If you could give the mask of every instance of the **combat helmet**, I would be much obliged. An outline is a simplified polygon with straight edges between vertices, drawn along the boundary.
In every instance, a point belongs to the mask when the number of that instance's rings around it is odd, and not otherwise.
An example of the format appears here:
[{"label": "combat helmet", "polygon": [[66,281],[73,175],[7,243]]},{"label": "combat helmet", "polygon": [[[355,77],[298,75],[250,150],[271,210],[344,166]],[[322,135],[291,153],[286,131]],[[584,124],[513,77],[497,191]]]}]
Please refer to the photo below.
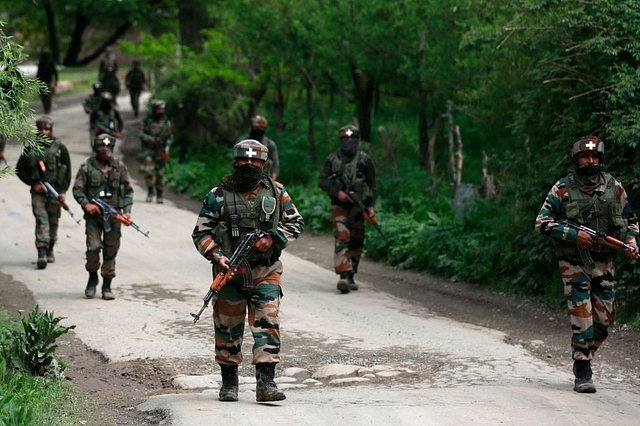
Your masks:
[{"label": "combat helmet", "polygon": [[113,151],[115,147],[116,142],[116,138],[106,133],[102,133],[94,138],[93,147],[94,149],[98,147],[99,146],[107,146]]},{"label": "combat helmet", "polygon": [[233,150],[233,159],[242,158],[256,158],[267,162],[269,152],[268,148],[257,141],[252,139],[247,139],[239,142],[234,145]]},{"label": "combat helmet", "polygon": [[53,121],[51,117],[47,115],[42,115],[44,116],[39,117],[35,122],[36,127],[39,129],[47,129],[52,130],[53,128]]},{"label": "combat helmet", "polygon": [[154,99],[151,103],[152,110],[161,109],[165,109],[165,101],[157,99],[155,101]]},{"label": "combat helmet", "polygon": [[604,143],[596,136],[593,135],[589,136],[583,137],[575,141],[572,145],[570,152],[570,156],[573,161],[579,156],[584,153],[593,153],[597,154],[600,158],[601,163],[604,163],[605,155],[605,150]]},{"label": "combat helmet", "polygon": [[339,139],[359,139],[360,137],[360,133],[358,127],[354,125],[346,125],[342,127],[338,130]]}]

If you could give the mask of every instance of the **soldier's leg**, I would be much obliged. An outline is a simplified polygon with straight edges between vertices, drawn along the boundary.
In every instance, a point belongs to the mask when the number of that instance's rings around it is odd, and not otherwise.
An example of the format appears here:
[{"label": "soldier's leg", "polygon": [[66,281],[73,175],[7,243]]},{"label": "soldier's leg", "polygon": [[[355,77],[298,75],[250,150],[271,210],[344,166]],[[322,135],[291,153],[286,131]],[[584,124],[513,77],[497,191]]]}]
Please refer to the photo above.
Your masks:
[{"label": "soldier's leg", "polygon": [[348,250],[351,256],[352,270],[355,274],[358,270],[358,266],[362,255],[364,245],[365,233],[365,223],[362,215],[358,214],[355,220],[350,223],[350,227],[351,235]]},{"label": "soldier's leg", "polygon": [[144,160],[142,168],[143,170],[145,183],[148,189],[148,193],[146,198],[146,202],[151,202],[153,198],[154,192],[154,180],[155,166],[153,158],[151,153],[147,152]]},{"label": "soldier's leg", "polygon": [[603,262],[596,261],[596,266],[592,272],[591,287],[591,295],[593,326],[593,339],[591,343],[590,350],[592,356],[607,338],[609,328],[615,323],[615,285],[614,281],[615,269],[613,258]]},{"label": "soldier's leg", "polygon": [[61,207],[56,202],[49,198],[47,201],[46,207],[48,215],[49,229],[49,244],[47,250],[47,262],[51,263],[55,262],[54,247],[57,241],[57,237],[59,225],[61,214]]},{"label": "soldier's leg", "polygon": [[591,355],[590,348],[593,343],[593,320],[592,316],[590,268],[583,266],[582,262],[579,258],[567,257],[562,257],[559,261],[562,279],[564,284],[564,292],[569,311],[572,334],[571,344],[572,348],[572,358],[575,360],[591,360]]},{"label": "soldier's leg", "polygon": [[95,219],[89,218],[86,221],[86,227],[85,231],[86,237],[86,259],[85,268],[89,274],[89,278],[85,290],[85,297],[89,298],[93,298],[96,292],[96,288],[99,281],[97,272],[100,267],[100,254],[102,247],[102,236],[103,230],[102,223]]},{"label": "soldier's leg", "polygon": [[155,181],[156,197],[157,203],[163,204],[164,177],[166,162],[161,158],[159,159],[155,159],[154,164],[155,162]]},{"label": "soldier's leg", "polygon": [[46,253],[49,246],[49,237],[50,233],[49,218],[46,205],[47,205],[47,199],[46,195],[32,193],[32,211],[34,215],[36,224],[35,227],[35,244],[37,251],[37,265],[38,269],[44,269],[47,265]]},{"label": "soldier's leg", "polygon": [[233,285],[226,285],[220,292],[213,306],[214,310],[213,316],[215,335],[215,358],[216,362],[228,365],[241,365],[243,358],[241,347],[242,347],[248,298],[249,294],[246,290],[242,290]]},{"label": "soldier's leg", "polygon": [[104,277],[110,277],[112,278],[116,276],[116,257],[120,247],[121,233],[122,226],[119,222],[111,224],[111,232],[104,232],[103,253],[103,262],[101,270],[101,275]]},{"label": "soldier's leg", "polygon": [[336,273],[346,272],[352,270],[351,256],[349,252],[349,247],[351,236],[351,231],[348,222],[348,212],[339,206],[331,205],[331,212],[334,225],[334,268]]}]

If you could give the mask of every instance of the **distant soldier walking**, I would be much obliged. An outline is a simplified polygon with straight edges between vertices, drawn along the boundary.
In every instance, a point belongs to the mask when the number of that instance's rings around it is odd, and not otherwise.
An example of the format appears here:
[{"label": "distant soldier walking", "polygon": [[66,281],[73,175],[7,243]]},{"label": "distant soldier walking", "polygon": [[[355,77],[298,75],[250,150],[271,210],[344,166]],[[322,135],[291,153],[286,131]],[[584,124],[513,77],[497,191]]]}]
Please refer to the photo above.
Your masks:
[{"label": "distant soldier walking", "polygon": [[140,60],[134,60],[133,65],[125,77],[125,85],[129,92],[131,105],[134,112],[134,116],[137,117],[139,113],[139,104],[140,96],[146,85],[146,77],[140,66]]},{"label": "distant soldier walking", "polygon": [[151,113],[144,117],[141,123],[139,136],[144,152],[143,169],[145,181],[148,190],[146,201],[151,202],[155,194],[157,203],[163,203],[164,179],[165,168],[169,160],[169,153],[170,147],[173,141],[173,132],[171,122],[165,114],[165,103],[161,100],[153,100],[151,104]]},{"label": "distant soldier walking", "polygon": [[[53,136],[53,120],[47,116],[42,116],[36,120],[36,126],[41,137],[38,142],[43,150],[42,155],[33,150],[25,150],[20,157],[16,167],[18,176],[20,180],[31,187],[32,210],[36,220],[35,237],[35,243],[37,250],[37,269],[46,269],[47,263],[55,262],[54,247],[57,241],[59,222],[61,214],[61,204],[65,198],[65,192],[69,189],[71,178],[71,162],[68,150],[62,142]],[[48,182],[62,198],[58,201],[48,192],[42,181]]]}]

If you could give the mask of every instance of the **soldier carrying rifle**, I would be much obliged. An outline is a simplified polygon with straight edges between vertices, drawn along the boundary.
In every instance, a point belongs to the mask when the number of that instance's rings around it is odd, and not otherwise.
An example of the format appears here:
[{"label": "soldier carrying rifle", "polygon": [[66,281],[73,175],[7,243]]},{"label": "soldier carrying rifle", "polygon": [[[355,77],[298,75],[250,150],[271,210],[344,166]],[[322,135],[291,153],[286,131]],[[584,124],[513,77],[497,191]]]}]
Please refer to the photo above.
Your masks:
[{"label": "soldier carrying rifle", "polygon": [[[318,182],[319,187],[328,194],[331,200],[331,212],[333,220],[335,240],[334,263],[335,272],[340,276],[337,287],[340,292],[345,294],[358,289],[358,285],[354,282],[354,276],[357,272],[364,245],[365,231],[365,217],[370,223],[375,224],[375,205],[377,194],[376,168],[371,157],[359,148],[360,138],[359,129],[353,125],[346,125],[339,129],[340,148],[328,157],[321,171]],[[351,190],[355,196],[356,200],[348,194]]]},{"label": "soldier carrying rifle", "polygon": [[[122,214],[125,224],[131,223],[130,218],[133,201],[133,189],[131,185],[129,172],[125,164],[113,155],[116,139],[108,134],[101,134],[94,139],[94,154],[78,169],[73,188],[73,196],[85,212],[84,217],[86,224],[86,259],[85,268],[90,275],[85,289],[85,297],[90,299],[95,297],[97,284],[99,283],[98,270],[100,270],[103,279],[102,290],[102,299],[107,300],[116,299],[111,287],[112,281],[116,274],[116,258],[120,245],[122,221],[114,217],[111,223],[104,224],[104,212],[100,205],[95,203],[94,199],[99,200],[112,207]],[[101,250],[103,259],[102,266],[100,256]]]},{"label": "soldier carrying rifle", "polygon": [[[65,192],[69,189],[71,178],[71,162],[68,150],[61,141],[53,136],[53,120],[48,116],[41,116],[35,121],[39,136],[36,142],[42,150],[28,149],[21,154],[16,167],[18,176],[23,182],[31,187],[32,210],[36,220],[35,237],[35,244],[38,252],[37,263],[37,269],[45,269],[47,264],[55,262],[54,247],[57,241],[58,227],[61,214],[61,207],[65,202]],[[59,196],[55,197],[45,186],[43,182],[49,183]]]},{"label": "soldier carrying rifle", "polygon": [[536,219],[535,229],[543,235],[548,235],[556,241],[556,252],[564,286],[564,291],[570,315],[572,334],[571,340],[575,391],[581,393],[596,393],[592,377],[591,362],[595,353],[608,336],[608,331],[615,319],[615,254],[621,248],[630,259],[638,258],[638,248],[636,240],[639,231],[637,218],[628,201],[626,192],[621,183],[604,170],[605,150],[604,144],[597,136],[588,136],[575,141],[568,151],[575,170],[557,181],[548,193]]}]

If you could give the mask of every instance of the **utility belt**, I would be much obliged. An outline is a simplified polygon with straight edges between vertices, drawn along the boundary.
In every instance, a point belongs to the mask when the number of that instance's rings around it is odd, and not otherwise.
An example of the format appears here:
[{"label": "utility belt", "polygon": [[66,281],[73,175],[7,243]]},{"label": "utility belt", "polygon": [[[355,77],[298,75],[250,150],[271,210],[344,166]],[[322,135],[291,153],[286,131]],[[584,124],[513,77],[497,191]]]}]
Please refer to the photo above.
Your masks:
[{"label": "utility belt", "polygon": [[269,267],[273,265],[279,259],[263,258],[262,259],[252,260],[254,261],[249,261],[249,265],[253,268],[262,266],[267,267]]}]

